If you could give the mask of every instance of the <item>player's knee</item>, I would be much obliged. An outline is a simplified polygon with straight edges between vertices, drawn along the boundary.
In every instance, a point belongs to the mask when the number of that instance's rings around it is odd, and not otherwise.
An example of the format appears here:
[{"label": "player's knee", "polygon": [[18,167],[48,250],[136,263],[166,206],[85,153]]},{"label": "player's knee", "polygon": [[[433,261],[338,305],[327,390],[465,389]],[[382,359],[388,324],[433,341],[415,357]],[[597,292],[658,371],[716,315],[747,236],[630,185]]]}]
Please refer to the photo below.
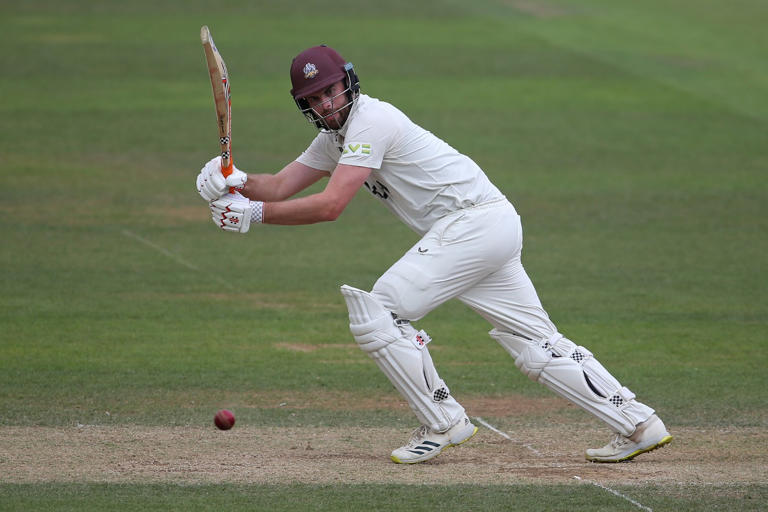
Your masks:
[{"label": "player's knee", "polygon": [[488,333],[505,348],[515,360],[515,366],[533,381],[538,381],[542,372],[550,363],[554,357],[560,357],[552,350],[555,344],[562,346],[571,342],[558,333],[535,340],[518,333],[502,331],[495,329]]},{"label": "player's knee", "polygon": [[345,299],[349,311],[350,329],[355,340],[365,352],[372,353],[377,351],[398,339],[401,334],[390,311],[378,299],[368,292],[345,285],[341,287],[341,292]]},{"label": "player's knee", "polygon": [[398,274],[388,273],[383,276],[376,282],[371,293],[375,297],[388,309],[394,313],[397,317],[407,320],[414,321],[421,319],[429,312],[430,306],[429,302],[422,290],[404,277]]}]

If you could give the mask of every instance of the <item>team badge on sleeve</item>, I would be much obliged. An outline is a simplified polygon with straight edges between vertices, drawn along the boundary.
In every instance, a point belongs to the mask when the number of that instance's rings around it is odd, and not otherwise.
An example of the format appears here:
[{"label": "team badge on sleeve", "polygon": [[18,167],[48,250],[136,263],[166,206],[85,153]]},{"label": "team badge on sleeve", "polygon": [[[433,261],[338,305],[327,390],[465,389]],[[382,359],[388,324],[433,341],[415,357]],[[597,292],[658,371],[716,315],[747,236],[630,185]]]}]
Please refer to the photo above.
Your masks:
[{"label": "team badge on sleeve", "polygon": [[343,147],[342,155],[359,155],[363,156],[370,155],[372,150],[371,144],[367,143],[357,142],[347,142]]}]

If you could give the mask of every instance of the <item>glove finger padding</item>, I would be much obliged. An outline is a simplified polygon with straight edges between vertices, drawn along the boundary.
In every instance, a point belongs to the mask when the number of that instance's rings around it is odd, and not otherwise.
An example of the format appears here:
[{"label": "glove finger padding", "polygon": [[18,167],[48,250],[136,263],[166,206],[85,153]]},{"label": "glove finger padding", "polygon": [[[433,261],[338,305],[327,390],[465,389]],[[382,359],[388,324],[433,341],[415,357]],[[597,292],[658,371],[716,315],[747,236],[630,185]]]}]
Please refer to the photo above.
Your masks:
[{"label": "glove finger padding", "polygon": [[[196,184],[198,192],[204,200],[211,201],[219,199],[225,192],[219,192],[222,188],[224,184],[224,179],[220,172],[221,166],[221,157],[217,156],[207,162],[200,171],[197,177]],[[214,183],[219,180],[221,183]],[[217,180],[217,175],[219,179]]]},{"label": "glove finger padding", "polygon": [[251,202],[246,198],[239,194],[228,194],[221,198],[210,203],[210,207],[213,221],[218,227],[226,231],[243,233],[247,233],[249,229],[251,220]]},{"label": "glove finger padding", "polygon": [[[225,183],[223,177],[214,175],[212,176],[205,173],[201,172],[197,179],[197,189],[202,198],[209,202],[220,198],[225,192],[219,192],[228,188],[221,186]],[[222,185],[217,184],[217,180],[221,182]]]},{"label": "glove finger padding", "polygon": [[206,179],[203,182],[201,188],[201,196],[209,201],[217,200],[227,193],[228,189],[226,185],[224,177],[221,175],[220,171],[216,171],[207,175]]},{"label": "glove finger padding", "polygon": [[225,183],[226,188],[233,187],[239,190],[242,190],[247,180],[247,174],[234,167],[233,163],[233,170],[231,174],[226,178]]},{"label": "glove finger padding", "polygon": [[202,198],[209,202],[217,200],[229,192],[230,187],[240,190],[244,187],[247,180],[247,174],[233,166],[233,172],[225,179],[221,172],[221,157],[217,156],[209,161],[205,165],[201,170],[196,181],[197,189]]}]

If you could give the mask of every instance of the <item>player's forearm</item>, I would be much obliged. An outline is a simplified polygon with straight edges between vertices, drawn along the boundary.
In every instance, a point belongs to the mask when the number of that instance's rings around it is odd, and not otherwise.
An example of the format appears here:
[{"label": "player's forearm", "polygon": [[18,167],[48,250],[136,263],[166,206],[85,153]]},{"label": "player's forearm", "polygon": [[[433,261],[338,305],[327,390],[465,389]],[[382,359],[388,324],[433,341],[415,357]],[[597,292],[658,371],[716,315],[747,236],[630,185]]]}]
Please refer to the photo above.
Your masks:
[{"label": "player's forearm", "polygon": [[252,200],[262,201],[266,202],[271,201],[281,201],[286,199],[290,196],[282,189],[280,181],[276,175],[268,174],[248,174],[248,178],[241,194]]},{"label": "player's forearm", "polygon": [[343,210],[342,206],[330,200],[323,193],[320,193],[285,201],[271,202],[265,202],[263,206],[263,222],[268,224],[295,225],[311,224],[335,220]]},{"label": "player's forearm", "polygon": [[243,194],[253,200],[268,202],[284,201],[315,183],[319,180],[330,175],[330,173],[311,168],[294,160],[276,174],[249,174]]}]

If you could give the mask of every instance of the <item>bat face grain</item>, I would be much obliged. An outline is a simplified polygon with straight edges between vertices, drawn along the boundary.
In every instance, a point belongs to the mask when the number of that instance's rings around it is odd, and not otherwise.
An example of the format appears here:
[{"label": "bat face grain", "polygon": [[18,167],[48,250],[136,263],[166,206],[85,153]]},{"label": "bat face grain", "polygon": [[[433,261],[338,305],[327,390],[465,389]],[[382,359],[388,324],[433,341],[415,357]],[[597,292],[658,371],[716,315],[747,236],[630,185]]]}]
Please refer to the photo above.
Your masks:
[{"label": "bat face grain", "polygon": [[230,83],[226,65],[217,48],[208,27],[204,25],[201,29],[200,36],[204,51],[211,83],[215,106],[219,135],[219,142],[221,151],[222,173],[225,177],[231,174],[233,166],[231,147],[231,100]]}]

